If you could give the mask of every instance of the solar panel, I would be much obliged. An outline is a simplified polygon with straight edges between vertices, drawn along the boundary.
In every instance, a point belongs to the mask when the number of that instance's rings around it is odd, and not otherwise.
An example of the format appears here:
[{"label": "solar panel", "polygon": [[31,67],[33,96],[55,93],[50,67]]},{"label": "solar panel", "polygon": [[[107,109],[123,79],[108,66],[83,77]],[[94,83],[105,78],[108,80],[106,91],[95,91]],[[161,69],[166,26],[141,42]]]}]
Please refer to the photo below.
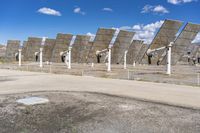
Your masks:
[{"label": "solar panel", "polygon": [[[151,50],[155,49],[168,46],[170,42],[174,41],[176,37],[176,35],[183,23],[183,22],[172,20],[165,20],[163,24],[157,33],[157,34],[154,38],[151,44],[150,44],[148,49],[153,49]],[[152,62],[152,64],[157,64],[157,61],[161,58],[163,53],[161,51],[160,53],[156,55],[151,58]],[[143,57],[146,58],[148,57],[144,57],[145,55],[144,53]]]},{"label": "solar panel", "polygon": [[196,50],[196,52],[195,50],[193,54],[196,58],[200,58],[200,46],[199,44]]},{"label": "solar panel", "polygon": [[192,58],[193,56],[196,57],[196,51],[198,51],[198,47],[200,47],[196,44],[191,43],[187,49],[184,53],[184,54],[179,61],[186,62],[188,61],[188,56]]},{"label": "solar panel", "polygon": [[53,49],[55,45],[56,40],[54,39],[46,39],[43,47],[43,60],[46,61],[51,61],[51,60]]},{"label": "solar panel", "polygon": [[196,24],[188,23],[187,24],[183,30],[179,35],[175,41],[174,45],[172,47],[172,65],[175,65],[177,63],[187,50],[192,41],[193,41],[200,30],[200,25]]},{"label": "solar panel", "polygon": [[123,63],[123,59],[125,51],[127,51],[131,44],[131,42],[135,33],[133,32],[126,31],[120,30],[120,31],[116,39],[112,48],[112,57],[111,55],[112,59],[111,61],[114,65],[115,64]]},{"label": "solar panel", "polygon": [[6,46],[0,44],[0,58],[5,57],[6,50]]},{"label": "solar panel", "polygon": [[54,62],[60,62],[58,63],[62,62],[60,55],[61,52],[66,51],[67,51],[73,36],[74,35],[68,34],[64,34],[60,33],[58,34],[57,34],[55,46],[54,45],[51,61]]},{"label": "solar panel", "polygon": [[27,47],[26,52],[24,56],[24,60],[27,61],[35,61],[35,52],[38,52],[41,47],[42,39],[43,38],[29,37],[27,43]]},{"label": "solar panel", "polygon": [[134,64],[132,63],[136,62],[137,55],[138,55],[143,45],[143,41],[139,40],[133,40],[128,50],[127,57],[127,64]]},{"label": "solar panel", "polygon": [[200,44],[193,44],[195,45],[192,51],[191,50],[191,55],[197,57],[199,56],[200,58]]},{"label": "solar panel", "polygon": [[72,62],[75,63],[86,63],[86,56],[88,55],[91,45],[89,45],[90,37],[91,36],[83,35],[77,35],[73,45],[72,46]]},{"label": "solar panel", "polygon": [[97,63],[96,51],[100,51],[108,48],[114,35],[115,31],[116,30],[112,29],[99,28],[96,35],[93,44],[92,42],[92,46],[87,57],[88,57],[87,62],[93,63]]},{"label": "solar panel", "polygon": [[[22,54],[23,57],[26,55],[27,49],[27,41],[23,41]],[[25,58],[23,58],[23,59],[24,59]]]},{"label": "solar panel", "polygon": [[8,40],[7,43],[5,57],[7,61],[14,61],[15,59],[15,53],[17,53],[20,46],[20,41],[18,40]]},{"label": "solar panel", "polygon": [[144,64],[142,63],[146,64],[147,62],[147,58],[145,58],[144,59],[143,54],[144,56],[148,48],[148,45],[147,44],[143,44],[136,58],[136,62],[140,64]]},{"label": "solar panel", "polygon": [[150,49],[154,49],[166,46],[168,46],[170,42],[174,41],[176,37],[176,35],[178,31],[181,27],[183,23],[183,22],[171,20],[165,20],[159,31],[156,36],[152,42],[150,46]]}]

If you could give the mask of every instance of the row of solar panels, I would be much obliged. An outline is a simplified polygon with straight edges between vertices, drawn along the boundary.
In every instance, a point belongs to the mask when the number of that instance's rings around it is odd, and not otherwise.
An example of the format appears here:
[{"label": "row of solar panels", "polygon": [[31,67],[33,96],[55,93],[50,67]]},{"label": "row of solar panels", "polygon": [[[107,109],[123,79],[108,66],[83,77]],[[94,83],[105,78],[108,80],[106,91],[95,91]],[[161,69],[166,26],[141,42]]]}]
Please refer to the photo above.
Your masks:
[{"label": "row of solar panels", "polygon": [[[86,35],[77,35],[75,39],[72,34],[57,34],[56,39],[46,39],[45,42],[42,42],[42,38],[29,37],[27,41],[24,41],[22,49],[23,61],[34,61],[35,57],[34,53],[39,50],[42,46],[43,48],[44,61],[61,62],[60,53],[67,50],[70,45],[72,45],[72,62],[81,63],[96,63],[97,61],[96,55],[96,51],[100,51],[106,49],[112,44],[112,63],[115,64],[122,63],[124,58],[124,54],[128,49],[127,58],[127,63],[132,65],[134,61],[140,63],[147,59],[146,53],[148,49],[154,49],[168,46],[170,42],[174,42],[172,49],[172,63],[176,64],[184,54],[200,30],[200,25],[197,24],[187,23],[184,28],[180,31],[180,29],[183,24],[183,22],[171,20],[165,20],[162,26],[155,37],[150,45],[143,44],[143,41],[137,40],[133,40],[135,33],[133,32],[120,30],[119,33],[114,29],[99,28],[96,34],[95,38],[91,43],[91,37]],[[7,42],[6,57],[8,59],[13,59],[13,54],[17,52],[20,46],[20,41],[13,41],[11,40]],[[152,63],[156,64],[159,60],[163,64],[165,64],[166,56],[162,50],[157,55],[152,57]],[[177,36],[178,31],[179,35]]]}]

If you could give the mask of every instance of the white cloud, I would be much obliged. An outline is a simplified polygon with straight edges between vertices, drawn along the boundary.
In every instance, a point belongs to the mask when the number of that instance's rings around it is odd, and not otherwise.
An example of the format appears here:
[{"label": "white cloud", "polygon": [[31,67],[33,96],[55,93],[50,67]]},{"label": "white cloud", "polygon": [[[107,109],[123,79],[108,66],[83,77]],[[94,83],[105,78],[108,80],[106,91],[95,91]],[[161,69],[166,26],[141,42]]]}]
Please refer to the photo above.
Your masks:
[{"label": "white cloud", "polygon": [[109,12],[113,12],[113,9],[109,8],[104,8],[101,10]]},{"label": "white cloud", "polygon": [[161,27],[164,22],[165,21],[157,21],[157,22],[145,25],[141,24],[138,24],[131,27],[129,26],[124,26],[117,29],[121,29],[126,30],[137,32],[136,33],[134,37],[134,39],[139,40],[143,40],[145,43],[150,44],[155,36],[155,35],[160,27]]},{"label": "white cloud", "polygon": [[[133,27],[127,26],[123,26],[118,29],[120,30],[124,30],[131,29]],[[113,27],[113,29],[114,29],[114,28]]]},{"label": "white cloud", "polygon": [[149,5],[145,5],[142,10],[141,13],[147,13],[151,11],[152,11],[153,7],[154,6]]},{"label": "white cloud", "polygon": [[86,13],[82,11],[80,7],[76,7],[74,10],[74,13],[78,14],[85,15]]},{"label": "white cloud", "polygon": [[133,28],[133,30],[141,30],[141,26],[139,25],[134,25]]},{"label": "white cloud", "polygon": [[38,8],[38,12],[43,14],[57,16],[61,16],[61,13],[60,12],[50,8],[44,7],[39,9]]},{"label": "white cloud", "polygon": [[193,43],[200,43],[200,32],[199,32],[196,37],[192,42]]},{"label": "white cloud", "polygon": [[[143,40],[145,43],[150,44],[155,36],[155,35],[160,27],[161,27],[164,22],[165,21],[157,21],[157,22],[145,25],[140,25],[140,30],[138,27],[138,30],[134,29],[132,30],[136,32],[136,34],[134,39],[136,39]],[[134,25],[133,27],[135,27]]]},{"label": "white cloud", "polygon": [[157,22],[149,24],[146,25],[142,27],[143,29],[144,30],[154,32],[161,27],[164,22],[165,21],[157,21]]},{"label": "white cloud", "polygon": [[170,3],[175,5],[183,3],[188,3],[193,2],[198,0],[167,0],[169,4]]},{"label": "white cloud", "polygon": [[161,5],[154,6],[150,5],[145,5],[142,10],[141,13],[151,13],[149,12],[160,14],[165,14],[170,12],[166,9],[166,8]]},{"label": "white cloud", "polygon": [[[165,21],[157,21],[157,22],[145,25],[143,24],[139,24],[131,26],[123,26],[119,28],[111,28],[113,29],[117,30],[116,31],[113,38],[111,42],[111,44],[114,43],[115,40],[120,30],[123,30],[132,31],[136,33],[133,39],[138,40],[143,40],[145,43],[150,44],[155,36],[155,35],[160,27],[161,27],[164,22]],[[95,37],[95,34],[93,34],[89,32],[86,34],[89,36],[91,36],[91,40],[89,41],[93,41]]]},{"label": "white cloud", "polygon": [[169,13],[169,11],[164,7],[160,5],[156,6],[153,10],[154,12],[163,13]]}]

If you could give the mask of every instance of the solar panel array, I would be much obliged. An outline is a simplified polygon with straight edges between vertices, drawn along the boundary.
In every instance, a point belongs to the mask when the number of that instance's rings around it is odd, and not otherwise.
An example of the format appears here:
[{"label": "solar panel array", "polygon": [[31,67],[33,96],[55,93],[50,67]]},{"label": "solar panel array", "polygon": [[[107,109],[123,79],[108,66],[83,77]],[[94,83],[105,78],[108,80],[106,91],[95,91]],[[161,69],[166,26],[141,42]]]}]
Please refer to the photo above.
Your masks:
[{"label": "solar panel array", "polygon": [[[92,63],[97,63],[96,51],[100,51],[108,48],[114,35],[115,31],[116,30],[112,29],[99,28],[98,30],[95,38],[91,48],[89,52],[87,62]],[[101,62],[103,61],[102,59]]]},{"label": "solar panel array", "polygon": [[63,34],[59,33],[58,35],[57,33],[56,41],[53,51],[51,61],[54,62],[62,62],[60,55],[61,52],[67,51],[73,36],[72,34]]},{"label": "solar panel array", "polygon": [[123,63],[125,51],[127,51],[131,44],[131,42],[135,33],[133,32],[126,31],[120,30],[120,31],[118,35],[112,48],[112,57],[111,55],[112,59],[111,61],[114,65],[115,64]]},{"label": "solar panel array", "polygon": [[72,56],[71,56],[73,64],[74,63],[86,63],[86,58],[88,54],[91,47],[91,45],[89,43],[90,40],[90,36],[84,35],[77,35],[74,43],[72,46]]},{"label": "solar panel array", "polygon": [[127,64],[132,64],[137,61],[137,57],[143,45],[143,41],[139,40],[133,40],[128,50],[127,57]]},{"label": "solar panel array", "polygon": [[8,61],[14,61],[15,59],[15,53],[18,53],[18,50],[20,46],[20,41],[18,40],[8,40],[7,43],[6,51],[5,55],[5,59]]},{"label": "solar panel array", "polygon": [[[127,63],[132,65],[134,61],[141,64],[148,62],[147,50],[151,51],[160,48],[164,48],[168,46],[170,42],[174,42],[172,49],[172,64],[174,65],[182,59],[183,55],[187,55],[187,51],[191,48],[191,56],[196,56],[199,51],[199,46],[191,44],[192,42],[200,31],[200,25],[196,24],[188,23],[185,26],[178,35],[180,29],[184,22],[172,20],[165,20],[161,27],[154,38],[150,45],[143,44],[143,42],[139,40],[133,40],[134,32],[127,31],[121,30],[119,32],[114,29],[99,28],[93,41],[91,41],[91,37],[86,35],[78,35],[73,39],[73,34],[64,34],[58,33],[56,39],[46,39],[44,46],[42,46],[42,38],[30,37],[29,36],[28,41],[23,42],[22,52],[22,56],[25,61],[35,61],[35,52],[39,52],[39,48],[43,47],[43,61],[61,62],[61,58],[60,53],[68,50],[69,46],[72,45],[72,62],[77,63],[97,63],[97,57],[96,52],[108,49],[109,45],[113,45],[112,50],[111,62],[114,64],[118,64],[123,63],[125,51],[129,50],[128,51],[127,56]],[[7,60],[15,60],[15,53],[17,53],[20,46],[20,41],[16,40],[9,40],[7,43],[7,47],[5,56]],[[167,56],[166,53],[166,49],[158,50],[152,53],[152,57],[151,60],[152,64],[156,64],[160,61],[160,64],[166,64],[166,60]],[[100,62],[103,62],[104,58],[100,58]],[[193,45],[195,47],[189,47]],[[105,54],[101,56],[106,56]]]}]

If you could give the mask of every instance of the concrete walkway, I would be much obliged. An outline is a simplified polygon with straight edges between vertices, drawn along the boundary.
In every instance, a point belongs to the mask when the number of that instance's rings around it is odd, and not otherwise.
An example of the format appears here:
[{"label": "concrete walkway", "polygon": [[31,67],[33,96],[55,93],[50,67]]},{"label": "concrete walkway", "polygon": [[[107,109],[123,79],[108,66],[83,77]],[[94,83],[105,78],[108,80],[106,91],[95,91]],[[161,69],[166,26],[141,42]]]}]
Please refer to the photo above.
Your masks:
[{"label": "concrete walkway", "polygon": [[60,75],[40,73],[26,72],[17,71],[9,70],[4,70],[0,69],[0,94],[9,94],[26,92],[41,91],[81,91],[96,92],[114,95],[135,98],[150,101],[173,105],[195,108],[200,109],[200,87],[195,87],[175,85],[170,84],[156,83],[145,82],[135,81],[131,81],[112,79],[108,79],[89,77],[82,77],[66,75]]}]

